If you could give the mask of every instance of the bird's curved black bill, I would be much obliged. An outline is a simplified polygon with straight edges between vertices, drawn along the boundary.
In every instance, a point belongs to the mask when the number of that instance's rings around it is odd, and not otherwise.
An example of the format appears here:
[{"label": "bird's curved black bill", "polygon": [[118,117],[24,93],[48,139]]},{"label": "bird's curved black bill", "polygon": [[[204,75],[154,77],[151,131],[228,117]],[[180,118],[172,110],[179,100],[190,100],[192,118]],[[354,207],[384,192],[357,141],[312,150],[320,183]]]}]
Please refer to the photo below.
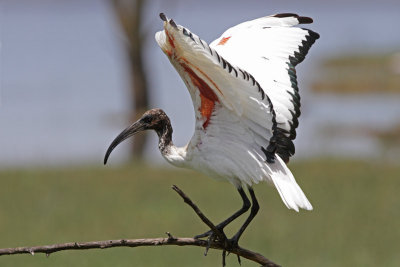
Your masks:
[{"label": "bird's curved black bill", "polygon": [[145,125],[139,120],[128,127],[119,134],[112,142],[108,148],[104,159],[104,164],[106,164],[109,157],[111,153],[114,149],[119,144],[123,141],[132,136],[138,132],[145,130]]}]

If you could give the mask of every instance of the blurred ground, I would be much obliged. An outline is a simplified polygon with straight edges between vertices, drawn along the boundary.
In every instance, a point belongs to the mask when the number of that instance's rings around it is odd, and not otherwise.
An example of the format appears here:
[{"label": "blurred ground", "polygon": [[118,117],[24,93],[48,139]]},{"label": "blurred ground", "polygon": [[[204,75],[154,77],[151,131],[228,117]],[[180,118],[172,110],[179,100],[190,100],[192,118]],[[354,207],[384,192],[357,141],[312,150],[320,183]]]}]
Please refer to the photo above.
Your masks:
[{"label": "blurred ground", "polygon": [[[214,181],[195,172],[158,168],[142,164],[137,166],[78,168],[56,168],[49,170],[10,170],[0,172],[1,187],[0,192],[0,247],[30,246],[72,241],[82,241],[125,238],[163,237],[168,230],[175,236],[193,236],[207,230],[195,215],[169,187],[175,183],[190,196],[210,218],[217,222],[231,214],[241,205],[240,199],[232,186],[226,183]],[[260,213],[245,233],[240,244],[258,252],[285,266],[400,266],[400,231],[398,225],[400,218],[400,202],[398,196],[400,166],[377,164],[372,161],[366,162],[326,159],[294,163],[290,165],[298,181],[314,206],[314,211],[297,213],[286,209],[275,190],[265,184],[257,185],[255,189],[261,205]],[[201,266],[218,266],[221,260],[219,252],[211,252],[204,258],[202,248],[190,247],[164,247],[160,248],[120,248],[103,250],[58,252],[47,258],[43,255],[0,256],[0,266]],[[229,256],[227,266],[239,266],[234,256]],[[227,231],[231,234],[240,226],[237,222]],[[241,266],[257,266],[244,259]]]}]

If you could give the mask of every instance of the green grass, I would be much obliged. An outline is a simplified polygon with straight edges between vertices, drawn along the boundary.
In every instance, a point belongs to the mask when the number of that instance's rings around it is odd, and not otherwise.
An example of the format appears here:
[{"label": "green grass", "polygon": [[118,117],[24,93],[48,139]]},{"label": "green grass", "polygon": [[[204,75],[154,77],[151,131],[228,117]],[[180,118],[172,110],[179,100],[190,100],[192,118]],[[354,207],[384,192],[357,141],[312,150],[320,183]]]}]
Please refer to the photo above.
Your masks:
[{"label": "green grass", "polygon": [[[214,222],[222,220],[241,206],[240,198],[230,184],[212,180],[195,172],[135,165],[135,166],[82,168],[78,169],[22,170],[0,171],[0,247],[30,246],[75,241],[84,241],[129,238],[164,237],[166,230],[179,237],[193,236],[207,230],[192,211],[169,186],[176,184],[189,195]],[[275,190],[266,184],[256,185],[255,190],[260,202],[261,211],[239,242],[243,246],[261,253],[272,260],[285,266],[400,266],[400,196],[400,167],[363,162],[328,160],[310,162],[300,162],[290,165],[292,171],[314,206],[314,211],[297,213],[286,209]],[[0,257],[0,266],[190,266],[220,266],[221,260],[220,252],[212,250],[206,258],[201,247],[172,247],[120,248],[101,250],[57,252],[48,258],[43,254],[6,256]],[[234,256],[228,256],[228,266],[239,266]],[[227,231],[231,235],[243,220],[232,225]],[[256,266],[258,265],[243,259],[242,266]]]}]

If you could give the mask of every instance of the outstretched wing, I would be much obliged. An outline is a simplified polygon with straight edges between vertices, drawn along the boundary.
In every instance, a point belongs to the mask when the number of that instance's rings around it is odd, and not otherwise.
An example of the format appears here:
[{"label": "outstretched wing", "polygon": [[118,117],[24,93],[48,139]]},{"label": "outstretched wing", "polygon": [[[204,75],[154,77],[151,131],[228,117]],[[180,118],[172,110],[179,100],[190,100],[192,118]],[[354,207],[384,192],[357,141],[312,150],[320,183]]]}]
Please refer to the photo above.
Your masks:
[{"label": "outstretched wing", "polygon": [[308,51],[319,35],[311,30],[295,27],[291,27],[300,24],[312,23],[312,18],[303,17],[290,13],[284,13],[261,18],[242,23],[225,31],[222,36],[211,43],[210,47],[216,50],[219,54],[233,65],[237,66],[251,74],[271,100],[275,114],[277,125],[272,142],[276,142],[276,152],[286,163],[295,151],[293,141],[296,136],[296,130],[300,113],[300,103],[295,66],[303,61]]},{"label": "outstretched wing", "polygon": [[194,109],[196,116],[196,129],[195,134],[206,131],[211,118],[216,115],[215,107],[222,107],[227,109],[235,116],[239,118],[254,132],[260,146],[263,150],[269,162],[273,162],[274,158],[274,150],[270,144],[270,140],[273,135],[273,129],[276,128],[275,116],[271,101],[252,75],[228,62],[204,41],[184,27],[175,24],[175,22],[162,17],[165,21],[164,26],[164,30],[156,33],[156,40],[182,78],[186,85],[192,98]]},{"label": "outstretched wing", "polygon": [[[274,104],[267,91],[250,70],[251,60],[238,60],[234,63],[227,59],[218,51],[187,29],[166,18],[164,14],[159,14],[164,21],[164,30],[156,33],[156,40],[185,83],[192,98],[196,119],[196,130],[187,150],[193,156],[186,156],[187,161],[195,157],[194,167],[215,177],[220,177],[230,179],[232,183],[252,184],[264,180],[272,181],[277,188],[284,202],[288,207],[296,210],[300,207],[309,210],[313,208],[289,171],[279,155],[286,155],[281,151],[286,151],[290,145],[284,143],[287,139],[291,141],[280,124],[283,119],[280,112],[277,116]],[[246,57],[249,49],[244,46],[242,50],[236,51],[238,57]],[[281,65],[277,69],[277,73],[283,76],[282,71],[285,67],[282,60]],[[218,41],[225,45],[230,42],[230,38]],[[274,102],[281,101],[279,94],[275,92],[276,96]],[[283,105],[291,102],[282,96]],[[253,63],[262,68],[266,66],[256,61]],[[275,74],[276,79],[281,79],[283,84],[284,78]],[[227,51],[226,56],[234,58]],[[249,52],[252,57],[257,58]]]}]

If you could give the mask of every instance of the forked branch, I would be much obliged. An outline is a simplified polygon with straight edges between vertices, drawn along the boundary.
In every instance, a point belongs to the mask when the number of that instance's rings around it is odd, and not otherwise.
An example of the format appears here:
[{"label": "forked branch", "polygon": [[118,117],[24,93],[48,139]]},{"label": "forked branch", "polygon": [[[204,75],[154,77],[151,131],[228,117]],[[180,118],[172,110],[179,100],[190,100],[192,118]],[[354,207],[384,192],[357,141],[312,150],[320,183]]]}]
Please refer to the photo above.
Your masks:
[{"label": "forked branch", "polygon": [[[226,251],[237,255],[258,263],[262,265],[262,266],[275,267],[279,266],[258,253],[240,247],[234,248],[226,248],[223,243],[219,242],[190,238],[176,238],[167,232],[168,238],[162,238],[130,239],[109,240],[103,241],[77,242],[40,246],[9,248],[0,249],[0,255],[27,254],[43,253],[48,256],[52,253],[64,250],[75,250],[98,249],[103,249],[115,247],[129,247],[152,246],[174,245],[183,246],[196,246],[216,249]],[[177,186],[173,186],[173,188],[196,213],[207,226],[214,231],[214,232],[222,241],[224,236],[215,226],[200,210]]]}]

